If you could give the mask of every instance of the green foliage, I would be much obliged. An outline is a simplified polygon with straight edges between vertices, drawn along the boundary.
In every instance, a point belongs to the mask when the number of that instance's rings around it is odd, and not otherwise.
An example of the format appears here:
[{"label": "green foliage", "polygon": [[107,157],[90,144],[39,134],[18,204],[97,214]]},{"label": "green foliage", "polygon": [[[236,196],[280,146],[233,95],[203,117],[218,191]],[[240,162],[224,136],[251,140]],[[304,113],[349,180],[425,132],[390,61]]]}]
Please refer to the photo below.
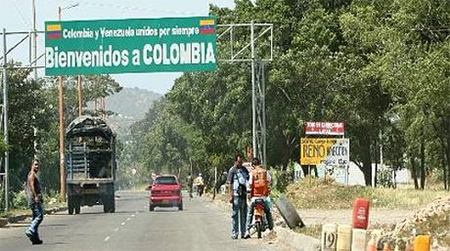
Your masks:
[{"label": "green foliage", "polygon": [[[317,0],[283,1],[258,0],[254,1],[236,1],[234,10],[210,5],[210,13],[216,15],[220,24],[257,22],[274,24],[274,58],[266,67],[266,112],[267,166],[274,166],[275,188],[281,192],[290,181],[284,167],[299,159],[299,139],[304,136],[303,127],[305,121],[341,121],[345,123],[346,137],[350,138],[351,159],[363,169],[367,185],[371,180],[370,166],[379,159],[378,150],[382,144],[384,151],[384,162],[395,170],[416,166],[419,174],[433,172],[449,187],[450,179],[450,45],[449,41],[450,3],[445,0],[432,0],[328,1]],[[250,63],[227,63],[220,61],[217,72],[184,73],[175,83],[171,91],[147,111],[144,118],[131,126],[132,138],[126,138],[120,160],[122,184],[147,183],[151,172],[167,172],[179,174],[181,179],[189,172],[204,174],[207,184],[212,182],[215,167],[221,173],[233,165],[235,153],[244,153],[247,147],[252,145],[252,101]],[[29,70],[11,70],[10,134],[11,164],[14,168],[12,184],[17,191],[27,172],[33,150],[33,126],[38,129],[37,142],[43,165],[42,178],[50,190],[58,188],[58,154],[57,79],[51,78],[38,82],[28,79]],[[108,75],[84,77],[83,106],[87,108],[87,103],[121,91],[121,86]],[[65,124],[77,116],[77,87],[75,78],[67,77],[64,82]],[[236,51],[244,47],[249,39],[249,33],[239,29],[236,39]],[[224,41],[218,41],[219,57],[228,52],[224,47]],[[257,54],[258,58],[263,57],[269,47],[263,47]],[[242,57],[249,56],[249,50],[244,50]],[[137,171],[137,178],[130,173],[133,169]]]},{"label": "green foliage", "polygon": [[383,187],[393,187],[393,183],[392,170],[389,168],[384,169],[378,170],[377,175],[377,184]]},{"label": "green foliage", "polygon": [[[395,170],[411,167],[406,163],[411,157],[415,159],[420,146],[424,146],[427,170],[447,169],[442,178],[450,183],[449,141],[450,109],[449,54],[448,30],[438,28],[447,25],[450,11],[448,1],[421,0],[417,3],[402,0],[360,1],[278,1],[258,0],[254,4],[249,1],[237,1],[234,9],[210,7],[211,14],[217,15],[219,23],[247,23],[251,21],[274,24],[275,58],[267,65],[266,92],[267,166],[278,166],[274,173],[280,181],[274,186],[282,191],[289,180],[282,169],[292,161],[298,161],[299,143],[305,121],[343,121],[346,126],[346,136],[351,139],[351,157],[363,170],[367,185],[371,180],[370,165],[379,159],[378,150],[383,145],[385,162]],[[218,167],[220,171],[226,171],[232,164],[235,153],[242,153],[251,143],[251,91],[250,65],[243,63],[231,64],[220,62],[216,72],[184,73],[176,82],[173,88],[166,96],[165,101],[151,108],[144,119],[134,126],[134,133],[137,144],[136,153],[141,164],[151,170],[181,171],[182,176],[189,171],[206,173],[207,180],[211,180],[213,167]],[[250,35],[238,29],[235,50],[243,48]],[[219,57],[228,52],[223,41],[219,41]],[[267,50],[258,50],[258,57],[262,57]],[[245,51],[243,57],[250,55]],[[382,182],[387,179],[379,177]]]},{"label": "green foliage", "polygon": [[30,208],[28,206],[27,196],[25,190],[21,190],[21,191],[14,193],[12,193],[12,208],[17,209],[26,209]]},{"label": "green foliage", "polygon": [[[30,70],[23,68],[12,68],[22,64],[12,61],[8,65],[8,104],[9,112],[8,121],[10,169],[10,188],[11,194],[19,192],[22,188],[29,170],[31,160],[36,153],[42,163],[40,175],[45,191],[50,192],[59,190],[59,155],[58,151],[59,145],[58,98],[58,82],[56,78],[45,78],[36,80],[29,78]],[[121,90],[121,86],[109,76],[98,76],[85,78],[84,95],[84,104],[94,98],[104,97]],[[76,78],[71,77],[64,79],[64,121],[66,125],[78,115],[78,104]],[[14,203],[22,207],[22,196],[18,193]],[[0,150],[2,155],[6,146],[3,141],[0,141]]]},{"label": "green foliage", "polygon": [[271,185],[272,194],[275,193],[275,194],[282,193],[285,191],[287,186],[293,182],[294,171],[293,170],[292,166],[289,166],[289,167],[285,169],[281,167],[270,168],[270,172],[272,180]]}]

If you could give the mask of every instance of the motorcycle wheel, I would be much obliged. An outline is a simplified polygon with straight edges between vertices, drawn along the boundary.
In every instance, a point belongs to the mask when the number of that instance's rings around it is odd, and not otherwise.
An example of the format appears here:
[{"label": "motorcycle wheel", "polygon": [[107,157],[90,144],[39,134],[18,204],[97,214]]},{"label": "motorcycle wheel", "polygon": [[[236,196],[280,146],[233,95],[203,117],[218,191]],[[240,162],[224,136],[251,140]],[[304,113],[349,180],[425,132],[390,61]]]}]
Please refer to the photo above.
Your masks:
[{"label": "motorcycle wheel", "polygon": [[262,226],[260,221],[256,221],[258,222],[255,222],[255,226],[257,233],[257,235],[258,239],[262,238]]}]

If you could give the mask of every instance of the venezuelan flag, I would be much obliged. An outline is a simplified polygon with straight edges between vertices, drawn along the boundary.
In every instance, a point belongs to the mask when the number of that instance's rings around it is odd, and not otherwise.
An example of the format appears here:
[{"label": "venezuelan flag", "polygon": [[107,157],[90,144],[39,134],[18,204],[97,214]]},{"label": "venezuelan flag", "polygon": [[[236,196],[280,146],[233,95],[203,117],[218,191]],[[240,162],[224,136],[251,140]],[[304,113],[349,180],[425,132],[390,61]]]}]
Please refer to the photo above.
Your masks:
[{"label": "venezuelan flag", "polygon": [[46,26],[46,34],[48,39],[56,39],[61,38],[61,24],[50,24]]},{"label": "venezuelan flag", "polygon": [[200,34],[214,34],[215,30],[215,20],[213,19],[208,19],[206,20],[200,20]]}]

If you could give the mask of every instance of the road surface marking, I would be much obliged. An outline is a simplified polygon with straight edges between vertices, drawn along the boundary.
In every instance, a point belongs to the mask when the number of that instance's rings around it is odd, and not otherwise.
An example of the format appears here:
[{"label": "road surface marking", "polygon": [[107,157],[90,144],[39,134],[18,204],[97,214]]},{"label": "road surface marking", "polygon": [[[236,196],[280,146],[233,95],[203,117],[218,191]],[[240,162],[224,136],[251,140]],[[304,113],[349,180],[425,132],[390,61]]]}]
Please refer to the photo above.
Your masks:
[{"label": "road surface marking", "polygon": [[122,222],[121,224],[122,226],[126,224],[126,222]]},{"label": "road surface marking", "polygon": [[119,229],[120,228],[117,228],[113,231],[117,232]]},{"label": "road surface marking", "polygon": [[110,238],[110,236],[107,236],[104,240],[106,243]]},{"label": "road surface marking", "polygon": [[132,216],[131,214],[131,217],[135,217],[134,213]]},{"label": "road surface marking", "polygon": [[131,219],[132,218],[127,218],[127,221],[130,221]]}]

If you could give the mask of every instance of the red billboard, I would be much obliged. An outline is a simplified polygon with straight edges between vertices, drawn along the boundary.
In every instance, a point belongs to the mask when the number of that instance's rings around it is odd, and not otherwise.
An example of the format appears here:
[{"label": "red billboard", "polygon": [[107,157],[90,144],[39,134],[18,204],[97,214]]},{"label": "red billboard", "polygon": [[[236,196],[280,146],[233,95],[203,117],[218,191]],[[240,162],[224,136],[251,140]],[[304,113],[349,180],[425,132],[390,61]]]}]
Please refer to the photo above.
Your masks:
[{"label": "red billboard", "polygon": [[340,122],[306,122],[305,134],[308,135],[344,135],[344,123]]}]

